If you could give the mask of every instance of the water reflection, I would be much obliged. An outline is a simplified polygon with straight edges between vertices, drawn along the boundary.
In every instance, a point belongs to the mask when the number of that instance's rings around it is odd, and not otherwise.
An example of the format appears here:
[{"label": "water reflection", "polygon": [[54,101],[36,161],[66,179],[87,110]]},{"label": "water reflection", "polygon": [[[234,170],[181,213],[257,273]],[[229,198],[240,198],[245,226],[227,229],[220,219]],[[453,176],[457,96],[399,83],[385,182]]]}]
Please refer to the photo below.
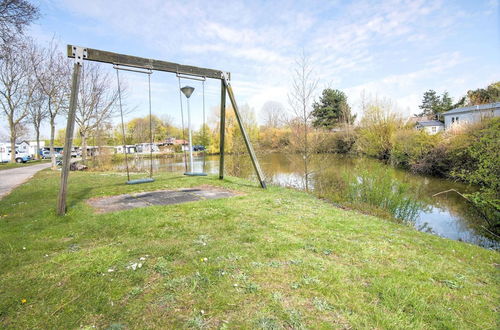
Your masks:
[{"label": "water reflection", "polygon": [[[342,176],[346,173],[355,173],[363,169],[374,170],[381,168],[395,179],[409,184],[422,205],[415,222],[415,227],[420,230],[432,233],[447,238],[468,242],[488,248],[500,249],[500,243],[487,235],[483,228],[485,224],[483,220],[470,204],[456,193],[451,192],[433,197],[434,194],[453,188],[462,193],[470,193],[476,191],[475,187],[443,179],[412,174],[406,171],[393,168],[373,159],[346,157],[334,155],[318,155],[312,162],[313,173],[311,177],[310,186],[319,191],[333,187],[341,187],[344,182]],[[297,188],[304,188],[304,183],[302,173],[302,162],[299,156],[295,155],[290,156],[278,153],[259,155],[262,168],[269,183]],[[228,155],[225,159],[225,171],[229,175],[256,180],[251,163],[247,156],[232,156]],[[176,157],[153,159],[153,168],[155,172],[162,171],[181,173],[185,171],[185,162],[181,155]],[[218,174],[219,156],[196,156],[194,172],[205,172],[209,174]],[[141,171],[149,169],[149,160],[141,158],[135,158],[130,161],[131,170]],[[124,169],[123,164],[116,164],[117,169]]]}]

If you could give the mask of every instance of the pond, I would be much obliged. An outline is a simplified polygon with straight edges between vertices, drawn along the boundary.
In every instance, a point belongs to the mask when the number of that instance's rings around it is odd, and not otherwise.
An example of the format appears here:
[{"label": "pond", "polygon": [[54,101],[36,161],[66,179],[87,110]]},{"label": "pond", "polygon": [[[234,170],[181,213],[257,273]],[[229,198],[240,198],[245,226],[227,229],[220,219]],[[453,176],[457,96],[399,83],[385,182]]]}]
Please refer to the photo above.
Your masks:
[{"label": "pond", "polygon": [[[312,173],[309,186],[314,190],[318,191],[323,190],[328,185],[331,190],[346,174],[357,175],[361,171],[383,171],[384,175],[388,175],[394,180],[408,185],[419,202],[419,208],[412,224],[419,230],[424,231],[447,238],[471,243],[487,248],[500,249],[500,242],[484,230],[485,222],[471,205],[462,197],[453,191],[434,196],[435,194],[453,189],[461,193],[472,193],[478,188],[461,183],[439,178],[412,174],[407,171],[395,168],[373,159],[354,157],[345,157],[333,154],[317,155],[311,162]],[[299,155],[286,155],[281,152],[258,155],[267,183],[303,189],[304,185],[302,166],[303,162]],[[249,179],[256,180],[251,163],[246,155],[239,156],[225,155],[226,174]],[[153,172],[163,171],[183,173],[185,168],[183,155],[177,155],[173,157],[159,158],[153,160]],[[216,154],[207,156],[196,156],[194,164],[195,172],[204,170],[207,174],[218,174],[219,158]],[[149,170],[149,159],[145,158],[132,156],[129,164],[133,170],[143,171]],[[124,171],[124,163],[117,163],[116,168]]]}]

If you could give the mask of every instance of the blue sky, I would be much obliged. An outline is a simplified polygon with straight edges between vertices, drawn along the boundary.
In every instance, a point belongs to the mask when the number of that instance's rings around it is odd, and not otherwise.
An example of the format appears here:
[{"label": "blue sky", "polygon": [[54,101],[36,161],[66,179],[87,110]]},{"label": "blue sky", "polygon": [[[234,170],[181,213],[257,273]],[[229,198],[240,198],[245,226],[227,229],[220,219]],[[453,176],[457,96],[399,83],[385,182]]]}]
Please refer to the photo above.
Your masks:
[{"label": "blue sky", "polygon": [[[31,29],[30,34],[41,41],[48,40],[55,36],[62,45],[69,43],[88,47],[218,69],[231,72],[237,100],[252,107],[257,115],[266,101],[277,101],[286,106],[293,62],[303,49],[311,58],[321,88],[328,86],[346,91],[354,111],[358,111],[360,92],[391,98],[405,115],[417,112],[422,93],[431,88],[440,92],[447,90],[456,99],[469,89],[483,87],[500,78],[499,8],[497,0],[473,1],[418,0],[402,1],[179,1],[40,0],[40,6],[43,16]],[[179,115],[179,100],[175,75],[155,73],[153,77],[153,113],[160,115],[168,114],[177,119]],[[146,77],[129,73],[126,77],[131,88],[130,103],[137,106],[136,116],[147,112],[146,93]],[[212,108],[218,104],[219,81],[208,81],[206,87],[207,108]],[[194,118],[200,123],[201,98],[200,86],[195,84],[196,90],[193,99]]]}]

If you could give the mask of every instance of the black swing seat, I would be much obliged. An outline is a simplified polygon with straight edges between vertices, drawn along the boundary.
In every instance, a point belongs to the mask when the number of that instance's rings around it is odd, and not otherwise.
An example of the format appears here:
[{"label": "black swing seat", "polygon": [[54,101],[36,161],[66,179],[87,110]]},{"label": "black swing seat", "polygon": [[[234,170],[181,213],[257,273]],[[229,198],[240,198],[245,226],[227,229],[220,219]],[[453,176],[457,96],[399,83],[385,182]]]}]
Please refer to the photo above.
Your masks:
[{"label": "black swing seat", "polygon": [[189,176],[207,176],[207,173],[199,172],[185,172],[184,175]]},{"label": "black swing seat", "polygon": [[155,180],[152,178],[141,178],[143,179],[139,179],[131,180],[127,181],[126,184],[138,184],[154,182]]}]

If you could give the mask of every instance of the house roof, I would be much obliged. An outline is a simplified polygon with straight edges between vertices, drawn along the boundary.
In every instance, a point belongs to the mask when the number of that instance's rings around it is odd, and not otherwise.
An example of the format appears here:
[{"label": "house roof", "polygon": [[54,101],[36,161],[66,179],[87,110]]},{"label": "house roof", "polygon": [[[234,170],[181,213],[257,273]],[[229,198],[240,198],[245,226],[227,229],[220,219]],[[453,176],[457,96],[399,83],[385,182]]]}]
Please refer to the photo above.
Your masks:
[{"label": "house roof", "polygon": [[471,106],[465,107],[456,108],[443,113],[443,115],[447,115],[452,114],[467,112],[494,109],[500,109],[500,102],[496,102],[494,103],[484,104]]},{"label": "house roof", "polygon": [[445,125],[441,122],[436,120],[430,120],[428,121],[420,121],[416,124],[424,127],[435,126],[443,126]]}]

